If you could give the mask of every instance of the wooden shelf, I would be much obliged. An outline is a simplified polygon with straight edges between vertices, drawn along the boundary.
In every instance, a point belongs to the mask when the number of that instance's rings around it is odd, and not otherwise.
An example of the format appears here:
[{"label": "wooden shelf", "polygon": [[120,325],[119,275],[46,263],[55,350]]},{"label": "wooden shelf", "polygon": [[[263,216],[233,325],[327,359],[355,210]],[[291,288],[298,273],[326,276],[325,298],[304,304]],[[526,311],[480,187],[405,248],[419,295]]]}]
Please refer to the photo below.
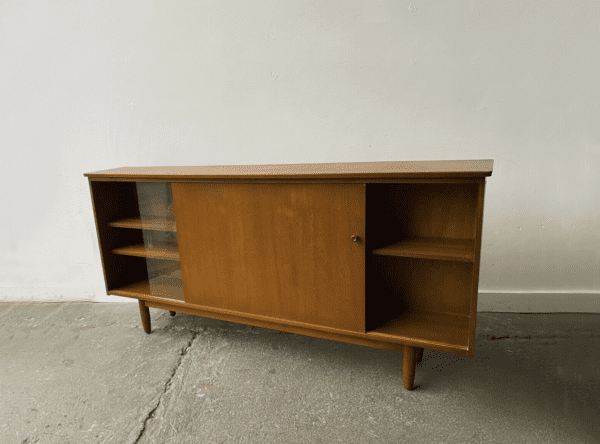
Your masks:
[{"label": "wooden shelf", "polygon": [[147,296],[151,296],[175,300],[184,301],[183,290],[181,280],[169,278],[158,278],[156,279],[139,281],[110,291],[107,293],[110,295],[114,295],[137,298]]},{"label": "wooden shelf", "polygon": [[374,250],[373,254],[388,256],[413,257],[418,258],[447,260],[454,261],[473,262],[475,257],[474,248],[474,240],[427,237],[413,237],[406,238],[401,241],[385,247]]},{"label": "wooden shelf", "polygon": [[381,326],[368,332],[369,336],[383,339],[390,338],[404,338],[411,341],[423,341],[427,343],[434,343],[439,345],[452,347],[467,348],[469,344],[469,325],[470,317],[446,313],[440,313],[420,311],[411,311],[405,313]]},{"label": "wooden shelf", "polygon": [[108,225],[113,227],[138,229],[158,231],[176,232],[176,224],[174,219],[154,218],[127,218],[111,222]]},{"label": "wooden shelf", "polygon": [[113,253],[121,255],[136,256],[157,259],[161,259],[179,261],[180,259],[177,247],[167,247],[169,246],[156,247],[149,249],[145,248],[144,244],[138,244],[129,246],[117,248],[112,250]]}]

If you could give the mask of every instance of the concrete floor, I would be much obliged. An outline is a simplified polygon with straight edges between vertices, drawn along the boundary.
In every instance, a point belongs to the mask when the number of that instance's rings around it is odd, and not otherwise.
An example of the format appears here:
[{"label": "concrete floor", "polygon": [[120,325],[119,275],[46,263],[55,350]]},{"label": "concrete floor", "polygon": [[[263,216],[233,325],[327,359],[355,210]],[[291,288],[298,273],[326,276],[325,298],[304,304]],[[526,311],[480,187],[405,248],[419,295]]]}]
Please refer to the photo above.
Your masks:
[{"label": "concrete floor", "polygon": [[63,303],[0,303],[0,444],[61,443],[437,443],[600,443],[600,314],[531,315],[479,313],[475,358],[425,350],[423,361],[417,368],[414,392],[402,389],[402,354],[179,314],[172,319],[166,311],[151,309],[153,332],[147,336],[142,330],[137,304]]}]

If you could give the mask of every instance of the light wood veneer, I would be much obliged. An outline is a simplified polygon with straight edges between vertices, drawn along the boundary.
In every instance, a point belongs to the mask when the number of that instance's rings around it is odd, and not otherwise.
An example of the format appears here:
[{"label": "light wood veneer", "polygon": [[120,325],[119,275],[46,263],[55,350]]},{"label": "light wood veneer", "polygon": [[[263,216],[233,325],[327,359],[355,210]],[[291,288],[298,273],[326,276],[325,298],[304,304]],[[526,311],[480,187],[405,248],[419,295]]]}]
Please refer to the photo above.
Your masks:
[{"label": "light wood veneer", "polygon": [[415,369],[426,349],[473,356],[474,345],[485,181],[492,172],[493,160],[465,161],[376,162],[358,163],[181,167],[127,167],[84,174],[89,182],[107,294],[138,298],[143,327],[148,334],[151,330],[149,307],[219,319],[371,347],[403,351],[403,387],[413,390]]}]

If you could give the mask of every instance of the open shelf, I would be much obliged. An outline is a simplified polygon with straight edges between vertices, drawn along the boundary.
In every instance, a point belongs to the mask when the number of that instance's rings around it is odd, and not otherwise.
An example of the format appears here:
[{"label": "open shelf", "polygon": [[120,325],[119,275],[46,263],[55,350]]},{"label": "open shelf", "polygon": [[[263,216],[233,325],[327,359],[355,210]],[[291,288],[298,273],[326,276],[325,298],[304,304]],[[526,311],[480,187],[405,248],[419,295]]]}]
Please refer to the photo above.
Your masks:
[{"label": "open shelf", "polygon": [[410,236],[400,241],[388,246],[374,250],[373,254],[387,256],[412,257],[417,258],[448,260],[470,262],[474,262],[474,240],[414,236]]},{"label": "open shelf", "polygon": [[434,343],[440,345],[459,348],[468,348],[469,343],[469,325],[470,317],[466,316],[447,313],[441,313],[422,311],[407,311],[383,325],[368,332],[369,335],[375,336],[383,339],[388,338],[396,338],[401,337],[413,341],[423,341],[427,343]]},{"label": "open shelf", "polygon": [[150,280],[146,279],[109,291],[108,294],[136,298],[146,296],[152,296],[175,300],[184,301],[184,295],[181,280],[170,278],[163,277]]},{"label": "open shelf", "polygon": [[174,219],[169,219],[157,217],[151,218],[143,218],[137,217],[135,218],[128,218],[110,222],[108,225],[113,227],[124,228],[138,229],[156,231],[176,232],[176,224]]},{"label": "open shelf", "polygon": [[149,258],[170,260],[179,261],[180,259],[177,246],[168,246],[164,245],[159,247],[149,248],[144,246],[144,244],[138,244],[117,248],[112,250],[113,253],[121,255],[143,257]]},{"label": "open shelf", "polygon": [[471,318],[476,316],[473,310],[473,276],[477,271],[478,249],[477,238],[479,206],[479,184],[470,182],[449,183],[372,183],[367,185],[365,301],[365,330],[376,335],[400,336],[409,340],[438,343],[450,347],[467,347],[472,325]]}]

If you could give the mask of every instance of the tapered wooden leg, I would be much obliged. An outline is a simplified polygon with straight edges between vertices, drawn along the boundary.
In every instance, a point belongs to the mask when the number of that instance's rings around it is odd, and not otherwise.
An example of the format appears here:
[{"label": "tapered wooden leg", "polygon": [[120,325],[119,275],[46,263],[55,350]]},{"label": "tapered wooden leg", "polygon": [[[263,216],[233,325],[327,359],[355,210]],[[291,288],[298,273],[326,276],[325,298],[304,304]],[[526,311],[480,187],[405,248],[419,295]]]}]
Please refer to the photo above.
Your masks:
[{"label": "tapered wooden leg", "polygon": [[149,308],[144,304],[146,303],[142,300],[138,300],[139,304],[140,313],[144,330],[148,335],[151,331],[151,321],[150,317]]},{"label": "tapered wooden leg", "polygon": [[416,362],[417,347],[405,346],[403,354],[403,384],[405,389],[410,390],[414,389],[414,382]]},{"label": "tapered wooden leg", "polygon": [[169,311],[169,312],[172,317],[176,315],[176,312],[174,311]]},{"label": "tapered wooden leg", "polygon": [[423,356],[424,349],[422,348],[416,348],[416,363],[419,364],[421,363]]}]

